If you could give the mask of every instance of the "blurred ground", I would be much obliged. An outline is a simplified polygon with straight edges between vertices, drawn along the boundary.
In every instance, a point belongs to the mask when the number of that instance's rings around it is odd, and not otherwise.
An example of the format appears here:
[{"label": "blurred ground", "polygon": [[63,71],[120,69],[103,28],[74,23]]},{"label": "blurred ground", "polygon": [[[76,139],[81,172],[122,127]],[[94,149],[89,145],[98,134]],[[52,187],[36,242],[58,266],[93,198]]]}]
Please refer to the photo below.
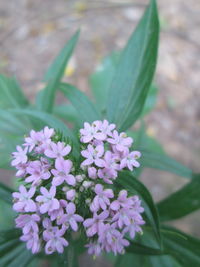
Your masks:
[{"label": "blurred ground", "polygon": [[[88,92],[88,77],[101,58],[112,51],[123,47],[140,17],[147,2],[142,0],[116,0],[98,1],[92,0],[88,1],[52,0],[1,0],[0,5],[0,72],[10,75],[15,75],[20,81],[28,97],[32,99],[37,91],[41,88],[41,80],[48,65],[66,41],[77,29],[81,27],[81,36],[71,65],[76,71],[71,75],[70,80],[84,91]],[[195,171],[200,173],[200,93],[199,89],[200,81],[200,34],[199,30],[200,22],[200,1],[194,0],[159,0],[160,21],[162,29],[156,80],[160,90],[156,108],[147,118],[148,134],[155,137],[162,143],[169,154]],[[157,201],[183,185],[185,180],[165,173],[149,170],[144,172],[143,179],[153,193]],[[186,231],[195,234],[199,234],[200,215],[196,213],[176,223],[177,226]]]}]

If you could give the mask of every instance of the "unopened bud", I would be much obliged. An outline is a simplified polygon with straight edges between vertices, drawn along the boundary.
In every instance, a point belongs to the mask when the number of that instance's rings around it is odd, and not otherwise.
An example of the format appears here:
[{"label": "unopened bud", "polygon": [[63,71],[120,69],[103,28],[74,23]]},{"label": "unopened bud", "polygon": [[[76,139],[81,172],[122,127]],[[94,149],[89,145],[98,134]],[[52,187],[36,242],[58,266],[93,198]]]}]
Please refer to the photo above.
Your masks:
[{"label": "unopened bud", "polygon": [[91,187],[92,183],[91,181],[84,181],[82,185],[84,188],[88,188]]},{"label": "unopened bud", "polygon": [[80,192],[83,192],[84,191],[84,187],[82,185],[79,189]]},{"label": "unopened bud", "polygon": [[68,186],[64,186],[62,189],[63,192],[67,192],[69,189],[69,187]]},{"label": "unopened bud", "polygon": [[86,205],[87,204],[90,204],[91,202],[91,198],[90,200],[89,198],[85,200]]},{"label": "unopened bud", "polygon": [[83,176],[81,175],[76,175],[75,177],[77,182],[82,182],[83,180]]},{"label": "unopened bud", "polygon": [[73,189],[70,190],[66,192],[66,196],[67,200],[73,201],[75,197],[76,191]]}]

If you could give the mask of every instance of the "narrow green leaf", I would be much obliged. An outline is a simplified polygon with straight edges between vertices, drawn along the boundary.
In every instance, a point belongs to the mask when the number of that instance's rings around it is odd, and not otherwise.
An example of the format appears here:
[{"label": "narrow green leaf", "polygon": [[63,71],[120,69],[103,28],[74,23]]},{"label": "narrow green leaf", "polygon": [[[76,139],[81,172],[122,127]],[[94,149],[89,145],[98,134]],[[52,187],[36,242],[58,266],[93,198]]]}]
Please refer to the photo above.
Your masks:
[{"label": "narrow green leaf", "polygon": [[12,194],[13,190],[4,184],[0,182],[0,199],[10,204],[12,204]]},{"label": "narrow green leaf", "polygon": [[79,34],[78,30],[73,36],[67,43],[56,58],[50,67],[45,76],[45,80],[49,82],[48,83],[44,90],[42,91],[37,99],[37,107],[41,110],[48,112],[51,112],[53,108],[54,98],[55,100],[55,94],[65,70],[67,64],[69,59],[71,56],[77,42]]},{"label": "narrow green leaf", "polygon": [[200,196],[199,192],[200,184],[200,175],[196,175],[192,180],[192,181],[187,184],[182,188],[165,199],[158,203],[157,207],[158,207],[159,212],[162,221],[167,221],[177,219],[189,214],[200,208]]},{"label": "narrow green leaf", "polygon": [[125,130],[131,126],[136,121],[143,109],[143,108],[149,88],[151,84],[155,69],[157,57],[157,53],[159,29],[158,17],[156,4],[154,0],[151,0],[151,2],[145,13],[135,31],[130,38],[120,58],[109,92],[107,107],[107,112],[108,120],[117,124],[120,130]]},{"label": "narrow green leaf", "polygon": [[140,161],[141,165],[147,167],[161,170],[173,173],[180,176],[188,178],[192,178],[192,170],[191,170],[187,167],[183,165],[174,159],[166,155],[158,153],[144,149],[145,150],[141,149],[139,150],[142,152],[142,156]]},{"label": "narrow green leaf", "polygon": [[24,244],[19,240],[20,234],[21,236],[21,231],[17,230],[19,229],[11,229],[3,231],[0,231],[0,266],[4,266],[15,267],[15,266],[26,267],[29,262],[33,259],[34,255],[29,251],[25,248],[25,244]]},{"label": "narrow green leaf", "polygon": [[158,89],[156,85],[154,84],[152,84],[149,89],[145,102],[145,104],[144,104],[141,116],[144,116],[150,112],[155,106],[157,98]]},{"label": "narrow green leaf", "polygon": [[95,104],[100,111],[104,114],[106,113],[106,106],[108,94],[108,90],[111,84],[120,56],[120,52],[112,52],[111,55],[107,56],[108,57],[103,58],[102,62],[98,65],[95,71],[91,75],[89,78],[89,81],[92,92],[95,98]]},{"label": "narrow green leaf", "polygon": [[157,249],[150,247],[144,245],[134,241],[129,240],[130,244],[126,249],[126,252],[131,253],[139,254],[144,255],[162,255],[163,253],[163,251],[159,249]]},{"label": "narrow green leaf", "polygon": [[183,267],[172,257],[167,255],[163,255],[161,256],[149,256],[147,259],[148,265],[145,266],[149,267]]},{"label": "narrow green leaf", "polygon": [[164,227],[165,231],[163,231],[163,241],[165,252],[172,256],[180,263],[181,267],[187,267],[191,265],[195,267],[196,267],[200,266],[200,240],[190,236],[174,228],[170,227]]},{"label": "narrow green leaf", "polygon": [[60,89],[62,92],[66,97],[72,104],[78,113],[80,118],[82,119],[82,122],[92,122],[96,120],[100,119],[100,115],[96,109],[94,105],[86,95],[70,84],[62,83],[60,87]]},{"label": "narrow green leaf", "polygon": [[156,207],[151,196],[151,195],[145,186],[139,181],[129,172],[125,171],[125,172],[120,173],[118,178],[115,183],[115,184],[120,185],[125,189],[129,191],[132,195],[135,194],[139,195],[143,201],[143,203],[142,204],[145,210],[145,213],[149,223],[152,227],[159,244],[161,244],[160,227],[159,222],[159,218]]},{"label": "narrow green leaf", "polygon": [[[108,96],[108,92],[109,88],[111,85],[113,77],[115,73],[120,56],[120,51],[116,51],[104,58],[103,58],[102,62],[98,65],[95,71],[91,75],[89,78],[89,81],[92,92],[95,98],[95,104],[104,116],[106,112],[106,105]],[[155,85],[156,84],[152,84],[150,87],[143,109],[142,114],[140,115],[144,116],[147,114],[154,108],[156,101],[158,89]]]},{"label": "narrow green leaf", "polygon": [[19,85],[15,79],[9,78],[5,76],[1,75],[0,76],[0,108],[4,109],[5,108],[14,108],[25,107],[29,104],[27,99],[23,93]]},{"label": "narrow green leaf", "polygon": [[146,267],[146,257],[143,255],[139,255],[127,253],[127,254],[122,255],[118,255],[115,263],[114,267]]},{"label": "narrow green leaf", "polygon": [[80,126],[82,122],[80,118],[78,113],[74,107],[71,103],[67,103],[69,104],[58,105],[54,106],[53,113],[53,114],[59,118],[60,118],[68,122],[70,122],[76,125],[76,126]]}]

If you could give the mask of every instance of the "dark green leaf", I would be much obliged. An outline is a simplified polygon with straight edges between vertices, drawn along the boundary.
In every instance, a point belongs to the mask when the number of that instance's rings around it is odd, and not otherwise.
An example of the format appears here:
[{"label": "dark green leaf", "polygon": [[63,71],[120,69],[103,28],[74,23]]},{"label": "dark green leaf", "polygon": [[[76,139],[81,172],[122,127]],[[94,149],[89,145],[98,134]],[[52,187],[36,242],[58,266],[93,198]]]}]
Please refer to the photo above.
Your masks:
[{"label": "dark green leaf", "polygon": [[142,204],[145,210],[145,213],[147,217],[149,223],[152,227],[159,244],[161,243],[160,228],[159,223],[159,219],[156,207],[151,196],[151,195],[147,189],[141,182],[134,178],[134,176],[129,172],[124,172],[120,173],[118,178],[115,183],[115,184],[120,185],[125,189],[129,191],[132,195],[135,194],[139,195],[143,201],[143,203]]},{"label": "dark green leaf", "polygon": [[167,255],[163,255],[161,256],[151,256],[147,257],[147,259],[148,265],[144,265],[147,267],[181,267],[181,265],[172,257]]},{"label": "dark green leaf", "polygon": [[195,175],[191,182],[187,184],[182,188],[165,199],[163,200],[157,205],[162,222],[163,221],[171,220],[180,218],[186,215],[191,213],[196,210],[200,208],[200,195],[199,191],[200,185],[200,175]]},{"label": "dark green leaf", "polygon": [[5,108],[15,108],[24,107],[28,105],[28,101],[24,95],[16,80],[14,79],[9,78],[2,75],[0,75],[0,108],[4,109]]},{"label": "dark green leaf", "polygon": [[90,77],[89,81],[92,91],[93,94],[95,98],[95,104],[98,108],[103,114],[106,112],[106,106],[108,94],[108,90],[111,84],[117,65],[118,59],[119,61],[120,53],[118,52],[113,52],[112,54],[104,58],[100,64],[97,67],[95,71]]},{"label": "dark green leaf", "polygon": [[141,115],[144,116],[150,112],[154,107],[155,106],[157,97],[158,89],[153,83],[150,87],[148,94],[146,98],[142,113]]},{"label": "dark green leaf", "polygon": [[190,236],[174,228],[170,227],[165,227],[162,232],[163,234],[163,241],[165,252],[171,255],[172,256],[180,263],[181,267],[186,267],[191,266],[196,267],[200,266],[200,240]]},{"label": "dark green leaf", "polygon": [[51,112],[53,108],[53,104],[54,102],[56,90],[58,89],[60,81],[64,73],[67,64],[69,59],[71,56],[77,42],[79,34],[79,31],[77,31],[64,47],[54,61],[47,72],[45,79],[48,83],[44,90],[40,93],[37,99],[37,105],[39,109],[44,111]]},{"label": "dark green leaf", "polygon": [[130,241],[129,239],[130,244],[131,245],[126,248],[126,252],[131,253],[139,254],[144,255],[159,255],[163,254],[162,250],[158,249],[155,249],[151,247],[149,247],[134,241]]},{"label": "dark green leaf", "polygon": [[154,73],[156,64],[158,43],[159,27],[158,17],[156,4],[154,0],[152,0],[135,31],[132,35],[120,58],[109,92],[107,107],[107,112],[108,120],[116,123],[121,130],[125,130],[131,126],[137,119],[142,111]]},{"label": "dark green leaf", "polygon": [[81,125],[82,122],[76,110],[71,104],[72,103],[67,103],[69,104],[66,104],[54,106],[53,114],[54,114],[58,117],[68,122],[75,124],[76,126]]},{"label": "dark green leaf", "polygon": [[0,199],[5,201],[6,202],[10,204],[12,204],[12,194],[13,190],[4,184],[0,182]]},{"label": "dark green leaf", "polygon": [[145,150],[141,149],[139,150],[142,152],[142,156],[140,161],[141,165],[142,166],[157,169],[173,173],[177,175],[182,176],[188,178],[192,178],[192,170],[191,170],[185,166],[178,162],[174,159],[166,155],[158,153],[144,149]]},{"label": "dark green leaf", "polygon": [[21,236],[21,231],[20,231],[16,229],[8,229],[10,230],[0,231],[0,266],[4,266],[15,267],[15,266],[26,267],[29,262],[31,261],[34,256],[31,252],[26,249],[24,244],[19,240],[20,234]]},{"label": "dark green leaf", "polygon": [[62,92],[66,97],[72,104],[78,113],[80,118],[82,119],[82,122],[92,122],[98,119],[100,119],[100,115],[97,111],[94,105],[86,95],[70,84],[62,83],[60,87],[60,89]]},{"label": "dark green leaf", "polygon": [[129,253],[122,255],[118,255],[115,263],[114,267],[145,267],[146,265],[145,266],[146,261],[146,257],[144,255],[142,256],[134,254],[130,254]]}]

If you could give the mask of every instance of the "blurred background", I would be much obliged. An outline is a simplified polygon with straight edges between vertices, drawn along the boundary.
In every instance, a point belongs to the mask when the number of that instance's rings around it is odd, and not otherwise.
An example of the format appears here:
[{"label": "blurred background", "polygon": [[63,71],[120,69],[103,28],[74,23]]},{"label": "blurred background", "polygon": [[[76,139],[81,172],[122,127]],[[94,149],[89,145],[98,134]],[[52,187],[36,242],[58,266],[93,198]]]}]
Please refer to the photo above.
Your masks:
[{"label": "blurred background", "polygon": [[[123,47],[141,16],[148,2],[144,0],[85,0],[79,1],[71,0],[0,0],[0,72],[9,76],[16,76],[29,99],[33,100],[36,94],[43,86],[41,81],[47,67],[65,43],[78,28],[82,29],[78,45],[72,58],[65,72],[65,78],[90,95],[88,78],[100,61],[113,50],[118,50]],[[200,92],[199,88],[200,82],[200,1],[196,0],[158,0],[161,29],[158,64],[155,78],[155,82],[159,90],[155,109],[145,118],[147,125],[147,134],[157,139],[164,147],[167,153],[196,172],[200,172]],[[142,176],[142,181],[148,186],[156,201],[162,199],[170,193],[178,189],[187,181],[172,174],[147,169]],[[196,212],[189,216],[174,223],[179,228],[195,235],[199,234],[200,213]],[[11,173],[0,170],[0,181],[8,182]]]}]

